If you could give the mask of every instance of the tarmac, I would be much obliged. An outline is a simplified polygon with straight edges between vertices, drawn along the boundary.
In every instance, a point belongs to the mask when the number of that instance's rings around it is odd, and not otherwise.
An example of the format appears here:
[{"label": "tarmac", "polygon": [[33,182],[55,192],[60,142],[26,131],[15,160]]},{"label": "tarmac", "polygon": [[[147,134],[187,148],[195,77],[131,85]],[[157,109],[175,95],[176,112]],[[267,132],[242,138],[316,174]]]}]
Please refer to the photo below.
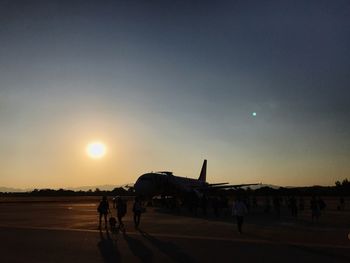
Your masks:
[{"label": "tarmac", "polygon": [[[294,262],[350,262],[350,241],[347,236],[350,230],[350,211],[336,211],[331,209],[325,212],[319,223],[311,223],[307,210],[296,219],[283,214],[279,220],[272,214],[265,214],[257,209],[246,216],[243,234],[239,234],[233,219],[229,215],[217,218],[212,215],[202,216],[199,212],[197,217],[185,211],[177,212],[151,207],[142,215],[140,229],[135,229],[132,221],[131,202],[129,202],[128,213],[125,219],[126,233],[112,233],[103,228],[98,230],[98,218],[96,210],[98,199],[81,197],[68,199],[56,198],[44,198],[17,200],[0,200],[0,248],[1,262],[120,262]],[[115,210],[111,209],[114,215]]]}]

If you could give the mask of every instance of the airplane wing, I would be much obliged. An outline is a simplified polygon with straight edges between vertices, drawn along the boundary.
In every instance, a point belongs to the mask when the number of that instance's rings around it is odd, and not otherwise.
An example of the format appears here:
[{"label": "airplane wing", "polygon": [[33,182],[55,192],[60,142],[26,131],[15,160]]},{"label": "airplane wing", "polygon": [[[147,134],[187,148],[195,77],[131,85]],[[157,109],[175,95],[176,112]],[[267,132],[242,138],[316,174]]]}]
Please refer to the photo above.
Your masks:
[{"label": "airplane wing", "polygon": [[209,186],[217,186],[230,184],[226,182],[224,183],[217,183],[209,184]]},{"label": "airplane wing", "polygon": [[215,184],[209,184],[205,186],[200,188],[202,190],[208,190],[225,189],[235,189],[247,186],[257,185],[261,185],[261,183],[244,184],[230,185],[227,183],[217,183]]},{"label": "airplane wing", "polygon": [[213,186],[209,185],[210,188],[217,189],[230,189],[234,188],[235,189],[247,186],[257,185],[261,185],[261,183],[253,183],[251,184],[245,184],[229,185],[215,185]]}]

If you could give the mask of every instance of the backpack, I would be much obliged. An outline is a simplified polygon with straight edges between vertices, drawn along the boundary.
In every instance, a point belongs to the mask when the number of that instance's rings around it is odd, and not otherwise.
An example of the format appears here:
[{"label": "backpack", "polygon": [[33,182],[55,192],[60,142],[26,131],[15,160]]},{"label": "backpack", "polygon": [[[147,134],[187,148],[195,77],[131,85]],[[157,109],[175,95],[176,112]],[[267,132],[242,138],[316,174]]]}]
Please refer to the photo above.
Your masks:
[{"label": "backpack", "polygon": [[107,213],[108,211],[108,203],[106,202],[101,201],[97,209],[98,212],[101,213]]}]

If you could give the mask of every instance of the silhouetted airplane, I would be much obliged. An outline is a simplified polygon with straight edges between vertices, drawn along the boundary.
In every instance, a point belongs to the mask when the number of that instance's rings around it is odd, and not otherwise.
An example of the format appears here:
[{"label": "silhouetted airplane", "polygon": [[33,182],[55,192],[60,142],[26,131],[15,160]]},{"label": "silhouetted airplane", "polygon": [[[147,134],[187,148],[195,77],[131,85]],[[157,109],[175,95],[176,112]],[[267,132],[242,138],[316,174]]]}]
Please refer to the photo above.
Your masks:
[{"label": "silhouetted airplane", "polygon": [[183,194],[193,193],[194,191],[198,196],[210,190],[223,189],[238,188],[246,186],[257,185],[259,183],[250,184],[246,184],[230,185],[227,183],[220,183],[210,184],[206,182],[207,160],[204,160],[200,175],[198,179],[187,178],[173,175],[172,172],[164,171],[147,173],[140,176],[134,185],[134,188],[137,195],[151,198],[152,197],[160,195],[171,196],[177,196]]}]

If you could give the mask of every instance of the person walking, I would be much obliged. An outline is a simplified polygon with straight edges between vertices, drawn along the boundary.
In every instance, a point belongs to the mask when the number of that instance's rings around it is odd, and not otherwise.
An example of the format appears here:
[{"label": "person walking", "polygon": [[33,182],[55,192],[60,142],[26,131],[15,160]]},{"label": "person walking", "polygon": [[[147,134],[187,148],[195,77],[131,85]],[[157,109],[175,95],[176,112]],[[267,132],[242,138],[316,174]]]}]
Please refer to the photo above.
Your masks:
[{"label": "person walking", "polygon": [[110,211],[109,206],[109,204],[106,196],[103,196],[102,199],[99,204],[97,210],[99,214],[99,229],[101,229],[101,223],[102,217],[104,217],[105,225],[106,230],[107,228],[107,216]]},{"label": "person walking", "polygon": [[313,196],[310,202],[310,205],[312,220],[313,223],[316,219],[317,222],[319,218],[321,213],[320,210],[319,203],[316,199],[315,196]]},{"label": "person walking", "polygon": [[125,215],[126,215],[127,211],[127,206],[126,201],[124,201],[121,197],[117,197],[117,203],[116,207],[117,213],[117,217],[119,225],[118,229],[125,233],[125,228],[124,224],[122,220]]},{"label": "person walking", "polygon": [[242,230],[244,220],[244,216],[247,212],[248,211],[246,206],[244,202],[242,201],[240,197],[237,197],[237,200],[234,202],[232,211],[232,215],[235,216],[236,216],[237,225],[239,233],[241,234],[243,233]]},{"label": "person walking", "polygon": [[139,227],[142,211],[143,213],[143,209],[141,201],[139,197],[135,197],[135,200],[133,206],[133,210],[134,216],[133,216],[135,228],[137,229]]},{"label": "person walking", "polygon": [[279,219],[281,214],[280,203],[280,197],[278,196],[274,196],[273,199],[273,206],[276,213],[277,218]]},{"label": "person walking", "polygon": [[339,206],[339,210],[343,210],[341,211],[345,210],[345,200],[343,196],[341,196],[339,200],[339,204],[340,202]]}]

